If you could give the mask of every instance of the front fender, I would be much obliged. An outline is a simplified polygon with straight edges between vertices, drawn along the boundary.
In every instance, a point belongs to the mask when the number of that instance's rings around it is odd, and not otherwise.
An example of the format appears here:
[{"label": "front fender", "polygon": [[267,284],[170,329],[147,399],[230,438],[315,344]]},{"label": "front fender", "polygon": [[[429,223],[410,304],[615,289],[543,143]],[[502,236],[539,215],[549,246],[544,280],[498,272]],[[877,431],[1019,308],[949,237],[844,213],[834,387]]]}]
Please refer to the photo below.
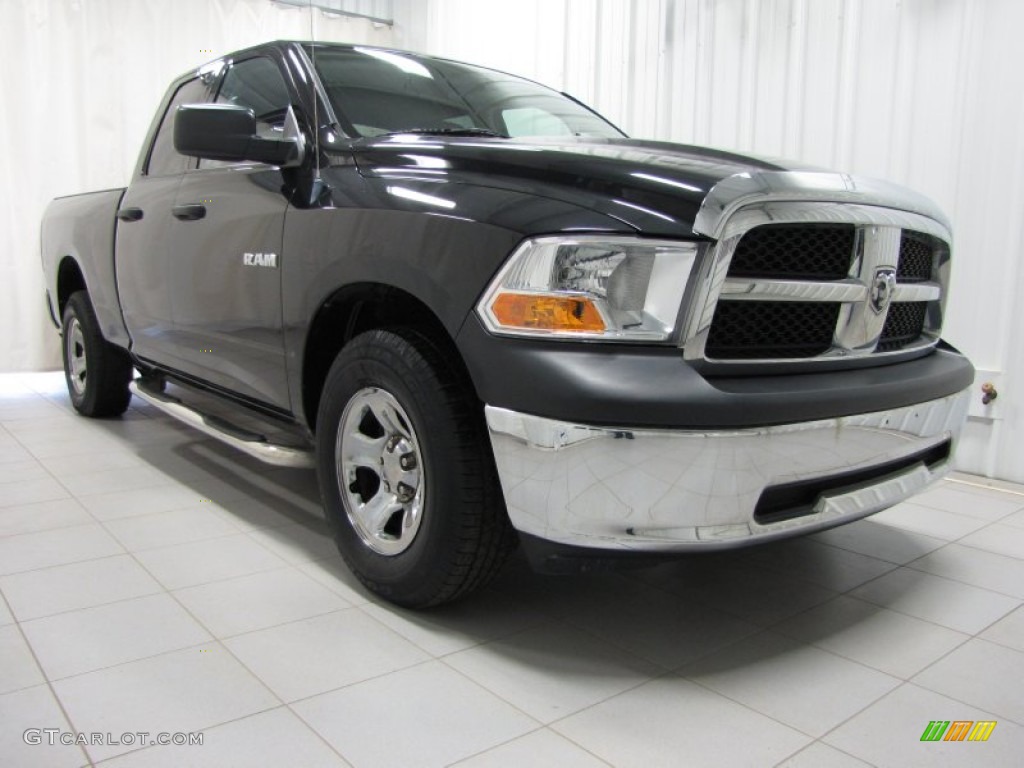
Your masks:
[{"label": "front fender", "polygon": [[377,284],[398,288],[419,300],[436,315],[451,337],[455,337],[486,285],[524,236],[573,231],[631,231],[627,226],[606,216],[563,202],[507,190],[410,178],[363,178],[352,165],[325,170],[328,191],[315,207],[290,207],[286,216],[282,260],[282,306],[292,402],[300,402],[305,336],[321,306],[343,287],[358,284]]}]

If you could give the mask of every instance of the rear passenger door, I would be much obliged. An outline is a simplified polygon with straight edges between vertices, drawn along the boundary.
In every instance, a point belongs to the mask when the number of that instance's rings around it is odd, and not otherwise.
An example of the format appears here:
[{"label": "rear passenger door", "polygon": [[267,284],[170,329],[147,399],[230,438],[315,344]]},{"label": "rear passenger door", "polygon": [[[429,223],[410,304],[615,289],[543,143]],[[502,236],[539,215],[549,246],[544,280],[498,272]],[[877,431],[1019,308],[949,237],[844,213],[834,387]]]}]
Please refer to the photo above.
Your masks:
[{"label": "rear passenger door", "polygon": [[[201,159],[197,168],[186,172],[176,192],[169,231],[171,273],[169,283],[173,312],[173,342],[181,371],[256,401],[289,410],[280,294],[283,224],[288,203],[281,169],[262,163],[225,163]],[[260,55],[231,63],[222,79],[215,101],[252,108],[257,119],[259,133],[280,138],[285,130],[286,111],[293,98],[275,59]]]}]

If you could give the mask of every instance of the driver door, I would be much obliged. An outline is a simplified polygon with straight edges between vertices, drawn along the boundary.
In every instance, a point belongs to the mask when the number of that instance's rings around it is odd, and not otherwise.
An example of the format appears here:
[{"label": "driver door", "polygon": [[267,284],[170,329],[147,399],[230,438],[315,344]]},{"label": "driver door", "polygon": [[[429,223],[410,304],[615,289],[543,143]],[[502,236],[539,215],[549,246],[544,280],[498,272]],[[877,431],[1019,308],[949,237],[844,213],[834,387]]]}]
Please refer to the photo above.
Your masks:
[{"label": "driver door", "polygon": [[[206,382],[283,410],[290,410],[282,329],[281,278],[283,224],[288,205],[281,169],[262,163],[226,163],[201,159],[198,168],[185,173],[177,189],[169,231],[173,325],[173,343],[181,370]],[[277,63],[264,55],[233,63],[223,77],[216,101],[253,108],[260,134],[280,138],[291,98]]]}]

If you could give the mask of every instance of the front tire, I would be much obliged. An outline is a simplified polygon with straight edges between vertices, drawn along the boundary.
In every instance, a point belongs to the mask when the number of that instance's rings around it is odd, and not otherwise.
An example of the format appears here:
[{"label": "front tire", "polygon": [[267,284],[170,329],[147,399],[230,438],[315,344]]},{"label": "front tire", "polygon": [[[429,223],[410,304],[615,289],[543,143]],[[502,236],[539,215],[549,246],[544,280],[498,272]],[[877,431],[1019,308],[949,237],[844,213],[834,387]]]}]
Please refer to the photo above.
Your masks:
[{"label": "front tire", "polygon": [[126,351],[106,341],[103,337],[87,293],[78,290],[69,297],[63,313],[62,354],[66,381],[72,405],[80,414],[91,417],[112,417],[121,415],[127,409],[131,396],[128,386],[132,377],[132,363]]},{"label": "front tire", "polygon": [[325,509],[343,559],[363,584],[379,596],[399,605],[421,608],[456,600],[490,581],[515,545],[515,535],[507,519],[479,404],[465,376],[430,338],[405,328],[364,332],[344,347],[328,373],[317,419],[318,476]]}]

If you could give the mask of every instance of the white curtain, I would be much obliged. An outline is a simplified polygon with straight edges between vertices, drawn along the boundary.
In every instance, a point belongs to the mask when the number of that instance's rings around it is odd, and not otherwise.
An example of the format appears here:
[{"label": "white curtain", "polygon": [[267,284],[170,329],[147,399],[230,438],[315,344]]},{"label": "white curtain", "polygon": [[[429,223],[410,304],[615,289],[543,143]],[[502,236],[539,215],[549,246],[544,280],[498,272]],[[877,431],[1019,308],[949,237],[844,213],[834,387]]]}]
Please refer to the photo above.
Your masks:
[{"label": "white curtain", "polygon": [[0,249],[0,372],[59,368],[59,347],[56,332],[46,318],[39,250],[39,223],[46,205],[53,197],[127,185],[150,119],[172,78],[213,58],[246,46],[277,39],[310,39],[311,24],[317,40],[390,46],[393,38],[393,28],[361,20],[272,4],[269,0],[0,0]]}]

